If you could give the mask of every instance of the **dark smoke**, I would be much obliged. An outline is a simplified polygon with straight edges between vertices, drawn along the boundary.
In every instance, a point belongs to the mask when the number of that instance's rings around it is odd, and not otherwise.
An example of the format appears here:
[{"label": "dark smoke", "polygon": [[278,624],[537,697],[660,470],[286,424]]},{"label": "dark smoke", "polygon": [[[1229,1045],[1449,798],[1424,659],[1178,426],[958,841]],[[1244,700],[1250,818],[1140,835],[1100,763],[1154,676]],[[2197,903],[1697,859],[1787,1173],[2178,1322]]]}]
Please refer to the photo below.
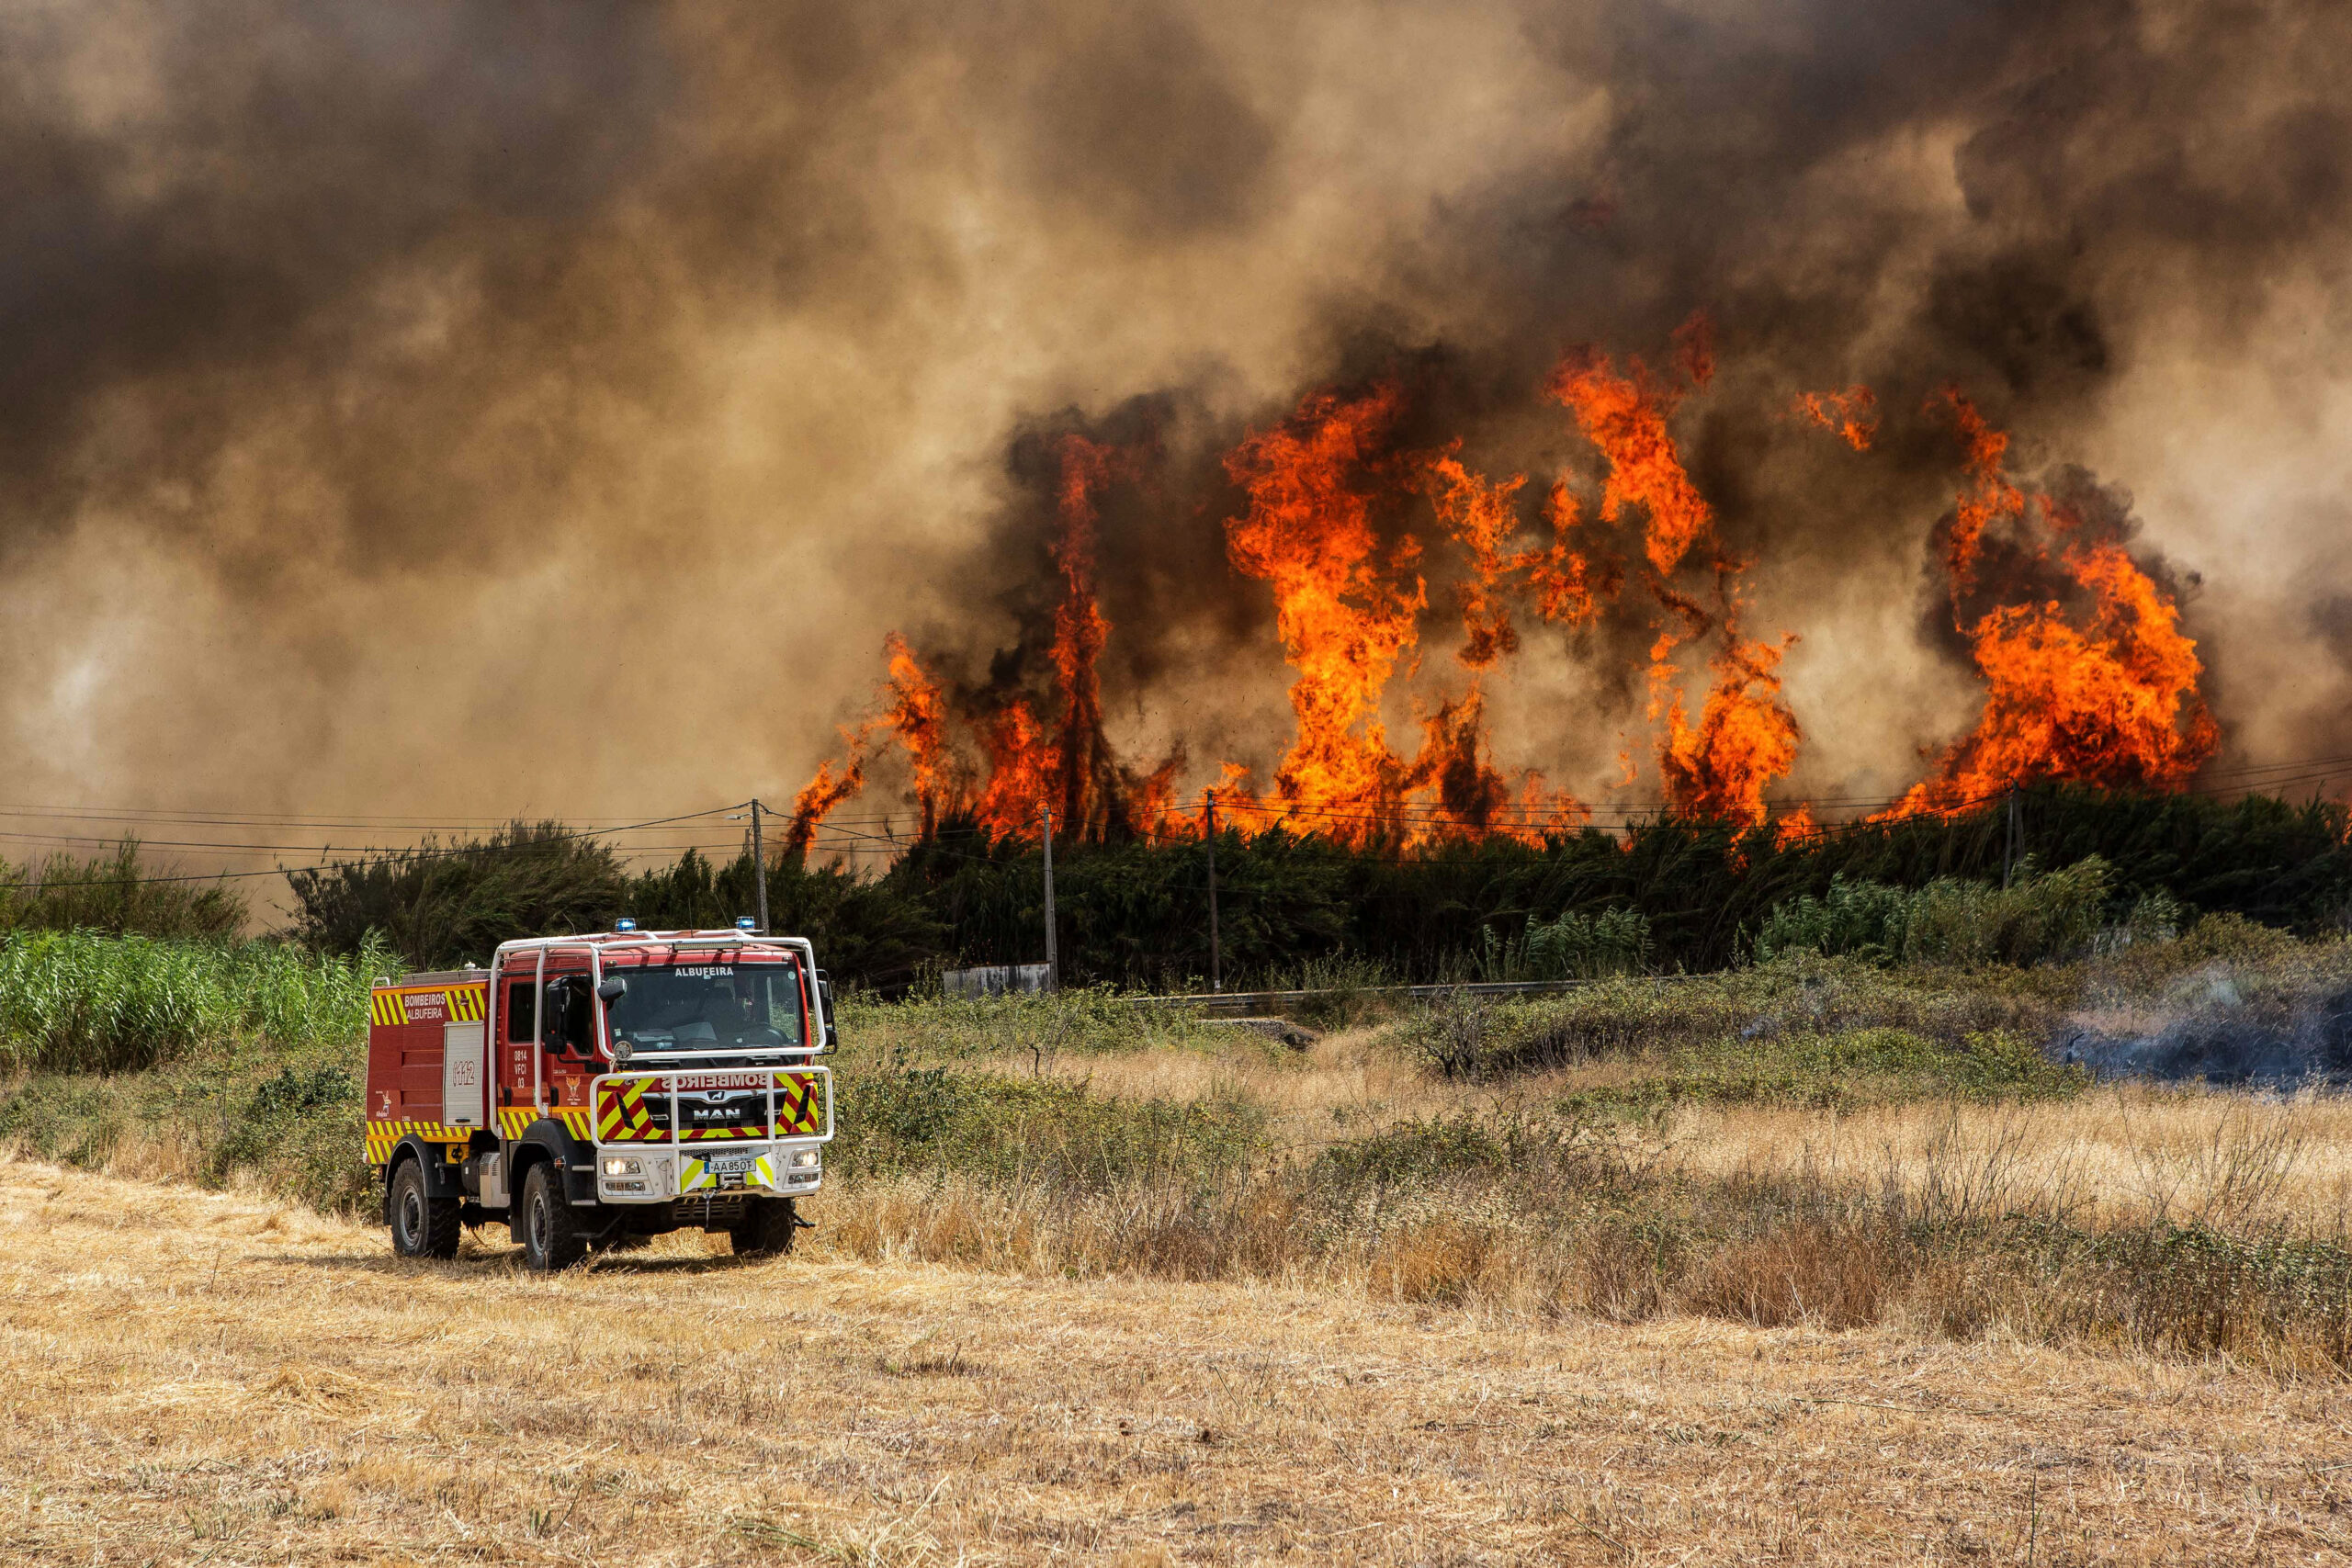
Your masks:
[{"label": "dark smoke", "polygon": [[[18,10],[1,22],[0,537],[19,784],[27,799],[454,812],[625,813],[790,791],[870,703],[883,631],[902,626],[975,696],[1035,689],[1052,605],[1050,438],[1080,430],[1148,454],[1102,511],[1105,719],[1124,758],[1273,761],[1289,729],[1263,591],[1225,567],[1223,451],[1318,386],[1396,374],[1413,393],[1400,446],[1454,438],[1484,471],[1591,481],[1592,455],[1538,389],[1558,355],[1577,344],[1662,364],[1694,310],[1716,323],[1720,373],[1677,423],[1729,553],[1750,562],[1754,632],[1798,631],[1787,693],[1810,737],[1793,792],[1894,791],[1973,716],[1967,667],[1919,626],[1918,575],[1956,485],[1958,449],[1929,400],[1962,385],[2038,476],[2078,463],[2134,492],[2140,551],[2208,581],[2188,625],[2232,672],[2211,694],[2237,755],[2338,750],[2352,662],[2340,635],[2347,169],[2352,10],[2327,1],[1894,0],[1262,7],[1225,5],[345,4],[243,0],[191,9],[104,4]],[[1597,794],[1641,726],[1643,611],[1577,633],[1532,626],[1490,700],[1498,756]],[[1394,692],[1392,734],[1455,690],[1446,548],[1437,546],[1420,674]],[[1885,426],[1862,456],[1789,416],[1798,390],[1873,386]]]}]

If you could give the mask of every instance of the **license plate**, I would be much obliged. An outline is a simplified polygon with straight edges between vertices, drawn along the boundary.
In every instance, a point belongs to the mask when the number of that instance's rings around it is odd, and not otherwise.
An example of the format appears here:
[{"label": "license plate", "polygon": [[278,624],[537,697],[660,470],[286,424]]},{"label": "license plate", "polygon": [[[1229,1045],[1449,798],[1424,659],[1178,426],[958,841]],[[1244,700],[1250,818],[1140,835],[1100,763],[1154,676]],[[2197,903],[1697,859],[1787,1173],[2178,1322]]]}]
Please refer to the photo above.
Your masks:
[{"label": "license plate", "polygon": [[737,1174],[749,1171],[760,1156],[758,1151],[711,1156],[707,1159],[707,1167],[714,1174]]}]

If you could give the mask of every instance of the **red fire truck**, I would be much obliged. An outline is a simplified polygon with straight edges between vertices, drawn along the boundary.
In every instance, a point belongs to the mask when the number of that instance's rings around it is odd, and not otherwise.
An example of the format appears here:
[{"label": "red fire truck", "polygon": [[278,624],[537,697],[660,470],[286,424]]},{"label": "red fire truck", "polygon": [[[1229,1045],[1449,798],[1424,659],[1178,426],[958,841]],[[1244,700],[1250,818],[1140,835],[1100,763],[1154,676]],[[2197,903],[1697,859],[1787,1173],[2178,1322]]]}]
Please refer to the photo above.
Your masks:
[{"label": "red fire truck", "polygon": [[419,1258],[454,1257],[462,1227],[504,1220],[532,1269],[560,1269],[599,1249],[689,1226],[729,1232],[738,1255],[764,1258],[787,1252],[802,1221],[796,1206],[822,1184],[822,1148],[832,1137],[831,1072],[815,1060],[837,1042],[831,987],[806,939],[757,935],[747,919],[731,931],[641,932],[624,919],[613,932],[505,942],[487,966],[377,980],[371,992],[365,1138],[396,1253]]}]

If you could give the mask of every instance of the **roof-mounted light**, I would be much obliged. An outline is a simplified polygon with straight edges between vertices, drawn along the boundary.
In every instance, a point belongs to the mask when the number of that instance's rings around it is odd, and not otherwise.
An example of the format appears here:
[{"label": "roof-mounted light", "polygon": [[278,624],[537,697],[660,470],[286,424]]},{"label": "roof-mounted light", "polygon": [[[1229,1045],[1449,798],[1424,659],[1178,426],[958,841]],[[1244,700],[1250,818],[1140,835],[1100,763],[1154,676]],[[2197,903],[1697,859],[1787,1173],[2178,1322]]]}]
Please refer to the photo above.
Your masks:
[{"label": "roof-mounted light", "polygon": [[756,929],[756,922],[753,918],[747,916],[738,918],[734,924],[737,930],[746,932],[753,932]]},{"label": "roof-mounted light", "polygon": [[639,929],[638,923],[633,918],[622,917],[616,920],[614,929],[617,932],[626,933],[636,932]]}]

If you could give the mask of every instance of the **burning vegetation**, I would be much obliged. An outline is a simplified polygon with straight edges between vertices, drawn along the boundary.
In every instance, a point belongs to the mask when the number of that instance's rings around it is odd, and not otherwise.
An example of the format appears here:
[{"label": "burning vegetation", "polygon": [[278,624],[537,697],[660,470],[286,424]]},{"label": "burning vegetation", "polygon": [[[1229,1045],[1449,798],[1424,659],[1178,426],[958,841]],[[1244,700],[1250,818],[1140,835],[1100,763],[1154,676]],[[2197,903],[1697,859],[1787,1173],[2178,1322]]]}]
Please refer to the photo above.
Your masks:
[{"label": "burning vegetation", "polygon": [[1943,397],[1966,449],[1966,485],[1949,526],[1944,551],[1952,624],[1985,686],[1984,705],[1975,728],[1940,756],[1935,774],[1908,791],[1898,811],[1941,809],[1979,802],[2022,783],[2047,778],[2115,787],[2175,788],[2213,754],[2220,734],[2198,688],[2203,670],[2194,641],[2179,630],[2177,595],[2127,554],[2125,508],[2077,469],[2063,475],[2058,494],[2024,490],[2005,472],[2007,435],[1990,427],[1964,396],[1953,390]]},{"label": "burning vegetation", "polygon": [[[1780,669],[1798,629],[1746,630],[1747,559],[1728,546],[1677,435],[1677,412],[1714,378],[1713,334],[1702,316],[1679,332],[1667,367],[1585,347],[1563,356],[1540,389],[1567,457],[1552,474],[1482,472],[1398,373],[1308,392],[1285,417],[1242,432],[1217,457],[1224,566],[1271,599],[1271,643],[1287,664],[1292,731],[1268,777],[1230,758],[1194,770],[1182,743],[1149,763],[1123,759],[1107,735],[1101,661],[1117,636],[1097,582],[1104,498],[1125,486],[1154,527],[1182,528],[1212,503],[1176,493],[1156,444],[1066,430],[1050,440],[1052,607],[1040,659],[999,651],[986,683],[951,679],[956,649],[923,654],[892,632],[880,712],[844,731],[846,753],[823,764],[797,799],[787,846],[805,850],[826,814],[865,786],[871,763],[895,749],[923,836],[961,818],[999,838],[1035,839],[1050,807],[1057,832],[1089,840],[1197,837],[1213,801],[1222,825],[1320,836],[1355,847],[1504,835],[1533,844],[1591,821],[1591,807],[1532,767],[1498,761],[1488,723],[1489,696],[1530,654],[1526,627],[1555,627],[1572,652],[1603,660],[1637,649],[1619,673],[1635,683],[1646,741],[1621,737],[1622,788],[1640,778],[1645,750],[1666,813],[1797,835],[1815,825],[1806,805],[1774,803],[1807,739]],[[1953,505],[1936,527],[1937,613],[1984,691],[1978,718],[1884,816],[1951,811],[2029,783],[2174,789],[2214,752],[2219,734],[2199,692],[2203,670],[2171,581],[2131,554],[2128,503],[2079,470],[2064,469],[2041,491],[2009,476],[2007,436],[1956,389],[1933,399],[1921,417],[1960,439]],[[1794,412],[1870,460],[1882,426],[1873,389],[1859,385],[1794,397]],[[1436,694],[1413,695],[1419,746],[1400,747],[1383,715],[1399,677],[1419,674],[1430,636],[1459,635]],[[1560,716],[1559,727],[1606,725],[1599,713]]]}]

